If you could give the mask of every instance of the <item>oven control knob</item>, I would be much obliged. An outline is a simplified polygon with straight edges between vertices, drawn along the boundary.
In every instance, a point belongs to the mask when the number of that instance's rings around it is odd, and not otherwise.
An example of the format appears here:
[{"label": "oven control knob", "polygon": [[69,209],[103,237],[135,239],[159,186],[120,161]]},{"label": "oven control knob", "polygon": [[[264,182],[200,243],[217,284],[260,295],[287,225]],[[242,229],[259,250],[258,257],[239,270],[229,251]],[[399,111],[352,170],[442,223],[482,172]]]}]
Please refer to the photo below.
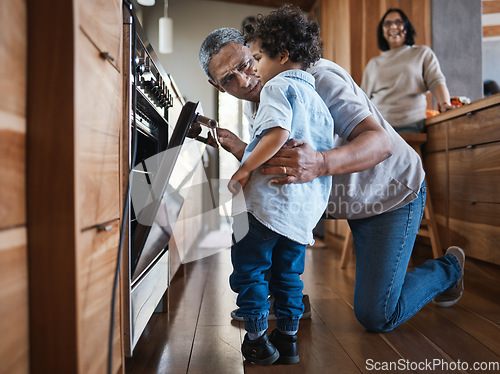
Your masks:
[{"label": "oven control knob", "polygon": [[139,66],[138,64],[136,70],[139,75],[140,75],[144,74],[145,70],[145,68],[144,64],[140,64]]},{"label": "oven control knob", "polygon": [[146,70],[144,58],[137,56],[135,58],[136,72],[140,75],[142,75],[145,71]]}]

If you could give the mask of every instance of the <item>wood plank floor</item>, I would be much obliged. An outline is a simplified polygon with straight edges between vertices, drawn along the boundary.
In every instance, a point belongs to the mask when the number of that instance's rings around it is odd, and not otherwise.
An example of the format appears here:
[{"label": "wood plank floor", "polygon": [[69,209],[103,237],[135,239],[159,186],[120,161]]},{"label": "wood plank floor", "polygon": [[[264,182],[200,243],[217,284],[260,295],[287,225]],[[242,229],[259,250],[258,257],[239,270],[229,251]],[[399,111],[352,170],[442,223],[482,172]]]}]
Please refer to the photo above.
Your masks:
[{"label": "wood plank floor", "polygon": [[[385,373],[500,373],[500,267],[466,259],[465,293],[458,304],[451,308],[438,308],[429,304],[407,322],[389,333],[379,334],[367,332],[355,319],[352,306],[355,269],[353,260],[344,271],[339,268],[340,251],[338,243],[331,243],[328,249],[308,249],[303,281],[312,306],[312,319],[301,321],[299,336],[300,363],[296,365],[274,365],[266,367],[250,364],[244,361],[239,350],[244,333],[243,324],[230,320],[230,311],[235,308],[236,295],[229,289],[228,280],[231,269],[229,249],[182,267],[183,274],[175,277],[168,291],[169,313],[154,313],[136,348],[133,357],[126,360],[126,374],[187,373],[219,373],[223,374],[256,373]],[[471,367],[477,362],[484,366],[475,370]],[[414,257],[413,264],[420,263]],[[276,324],[271,322],[270,329]],[[428,366],[440,362],[434,367]]]}]

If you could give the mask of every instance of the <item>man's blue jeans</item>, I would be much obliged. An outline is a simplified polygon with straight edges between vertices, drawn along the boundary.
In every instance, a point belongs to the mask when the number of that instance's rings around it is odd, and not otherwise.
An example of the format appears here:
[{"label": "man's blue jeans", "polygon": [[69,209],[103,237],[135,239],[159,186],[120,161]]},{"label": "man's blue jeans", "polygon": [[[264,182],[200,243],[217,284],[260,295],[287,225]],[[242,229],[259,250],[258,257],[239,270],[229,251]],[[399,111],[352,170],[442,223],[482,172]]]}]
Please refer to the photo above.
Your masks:
[{"label": "man's blue jeans", "polygon": [[[271,292],[275,299],[274,307],[277,320],[277,327],[282,331],[298,331],[299,320],[304,310],[302,299],[303,282],[299,279],[304,270],[305,256],[305,246],[284,237],[267,228],[251,215],[245,213],[235,217],[234,225],[238,225],[240,220],[248,218],[249,232],[245,237],[231,247],[231,255],[233,271],[230,277],[230,285],[232,290],[237,293],[238,314],[244,317],[246,332],[257,332],[266,330],[268,326],[267,318],[269,310],[268,296]],[[265,273],[270,269],[271,275],[268,283]]]},{"label": "man's blue jeans", "polygon": [[438,294],[454,286],[461,276],[460,266],[455,256],[450,255],[427,261],[423,264],[407,272],[408,265],[423,213],[426,197],[426,190],[424,182],[417,199],[394,211],[363,219],[349,220],[349,225],[352,231],[356,255],[356,271],[354,301],[354,311],[357,319],[368,330],[378,332],[390,331],[411,317]]}]

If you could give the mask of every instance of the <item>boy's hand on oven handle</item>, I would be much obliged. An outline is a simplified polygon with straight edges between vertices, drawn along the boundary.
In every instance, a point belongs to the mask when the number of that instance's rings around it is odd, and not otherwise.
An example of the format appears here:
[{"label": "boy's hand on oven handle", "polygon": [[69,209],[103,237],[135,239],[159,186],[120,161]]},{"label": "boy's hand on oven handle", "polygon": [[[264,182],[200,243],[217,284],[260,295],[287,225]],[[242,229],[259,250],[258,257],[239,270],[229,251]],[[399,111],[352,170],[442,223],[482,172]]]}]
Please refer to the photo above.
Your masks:
[{"label": "boy's hand on oven handle", "polygon": [[200,125],[196,123],[193,123],[188,131],[187,136],[194,139],[201,141],[215,148],[218,148],[220,143],[222,148],[231,153],[232,153],[240,162],[242,158],[247,144],[240,139],[233,133],[229,130],[222,128],[216,128],[216,132],[219,143],[212,137],[211,131],[206,139],[200,136],[202,130]]},{"label": "boy's hand on oven handle", "polygon": [[227,151],[232,153],[240,162],[242,158],[247,144],[240,139],[233,133],[229,130],[222,128],[217,128],[217,133],[219,144]]},{"label": "boy's hand on oven handle", "polygon": [[211,146],[215,148],[219,147],[217,142],[215,138],[212,136],[211,132],[209,132],[206,138],[205,138],[200,135],[202,130],[201,126],[199,123],[195,122],[193,123],[192,123],[187,133],[187,137],[197,140]]},{"label": "boy's hand on oven handle", "polygon": [[190,126],[187,133],[187,137],[191,138],[195,138],[201,134],[202,129],[199,123],[193,122]]}]

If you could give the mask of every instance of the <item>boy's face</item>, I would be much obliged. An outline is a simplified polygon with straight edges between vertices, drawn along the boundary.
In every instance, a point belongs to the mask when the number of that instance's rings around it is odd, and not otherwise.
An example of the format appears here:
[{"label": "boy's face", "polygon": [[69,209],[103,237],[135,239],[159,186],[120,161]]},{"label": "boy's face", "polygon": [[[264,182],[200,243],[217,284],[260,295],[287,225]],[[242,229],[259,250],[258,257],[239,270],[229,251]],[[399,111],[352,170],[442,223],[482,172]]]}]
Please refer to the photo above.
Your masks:
[{"label": "boy's face", "polygon": [[260,49],[260,40],[255,40],[250,43],[249,47],[252,55],[256,62],[254,66],[254,70],[262,85],[263,86],[271,79],[278,74],[285,70],[282,61],[281,55],[279,54],[272,58],[265,52]]}]

